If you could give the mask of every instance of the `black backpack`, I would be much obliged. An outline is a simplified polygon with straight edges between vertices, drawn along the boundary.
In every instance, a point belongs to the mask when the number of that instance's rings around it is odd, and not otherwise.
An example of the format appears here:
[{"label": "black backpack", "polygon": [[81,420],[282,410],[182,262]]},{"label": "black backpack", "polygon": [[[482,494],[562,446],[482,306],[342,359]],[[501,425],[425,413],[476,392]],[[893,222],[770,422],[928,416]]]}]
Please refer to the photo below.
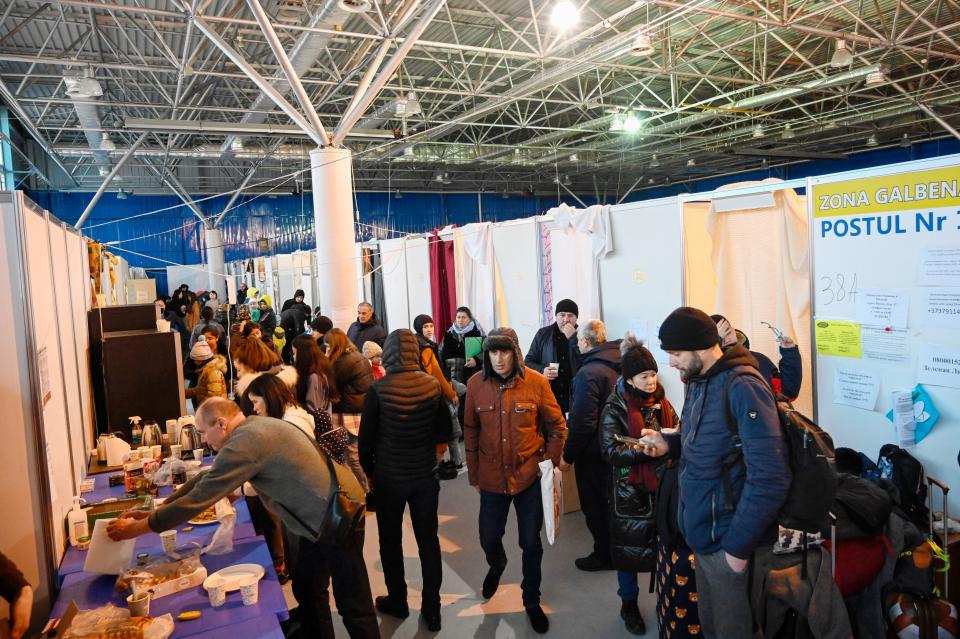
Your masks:
[{"label": "black backpack", "polygon": [[787,446],[788,460],[792,478],[787,498],[778,515],[777,522],[783,527],[810,533],[819,532],[829,527],[828,519],[837,490],[837,476],[834,466],[835,449],[832,438],[816,424],[793,408],[790,403],[777,397],[758,371],[754,369],[744,369],[730,374],[725,384],[724,393],[728,425],[737,444],[736,452],[724,462],[723,477],[730,504],[732,501],[732,484],[729,478],[729,470],[737,463],[743,463],[737,422],[730,410],[729,390],[733,381],[740,376],[749,375],[760,380],[769,391],[777,407],[779,419]]},{"label": "black backpack", "polygon": [[899,506],[906,518],[922,529],[929,527],[929,512],[926,504],[927,498],[927,487],[923,465],[907,451],[893,444],[887,444],[880,449],[877,465],[880,469],[881,478],[888,479],[895,485],[899,493]]}]

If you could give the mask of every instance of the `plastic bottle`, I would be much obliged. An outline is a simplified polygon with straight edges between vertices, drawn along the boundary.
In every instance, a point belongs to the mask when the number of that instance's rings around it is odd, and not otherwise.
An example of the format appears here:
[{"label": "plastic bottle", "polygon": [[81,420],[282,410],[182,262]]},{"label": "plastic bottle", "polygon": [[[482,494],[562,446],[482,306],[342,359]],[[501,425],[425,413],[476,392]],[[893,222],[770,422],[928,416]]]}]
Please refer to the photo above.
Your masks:
[{"label": "plastic bottle", "polygon": [[131,447],[136,448],[140,446],[142,439],[142,435],[141,418],[138,416],[133,416],[128,419],[132,423],[131,432]]},{"label": "plastic bottle", "polygon": [[89,538],[89,527],[87,515],[80,505],[80,497],[75,495],[73,508],[68,512],[68,524],[69,540],[72,546],[76,546],[80,544],[80,538],[85,537]]}]

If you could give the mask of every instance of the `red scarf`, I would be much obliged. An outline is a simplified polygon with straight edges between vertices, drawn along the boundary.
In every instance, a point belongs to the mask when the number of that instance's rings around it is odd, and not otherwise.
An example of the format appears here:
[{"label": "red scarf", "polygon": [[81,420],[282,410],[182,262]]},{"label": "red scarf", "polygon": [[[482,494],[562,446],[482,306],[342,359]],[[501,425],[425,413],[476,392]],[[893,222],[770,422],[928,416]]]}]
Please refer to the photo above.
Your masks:
[{"label": "red scarf", "polygon": [[[646,393],[632,387],[624,381],[624,397],[627,408],[627,428],[629,436],[635,438],[641,438],[643,429],[651,429],[660,430],[673,427],[674,415],[672,407],[666,398],[663,387],[658,381],[656,390],[652,393]],[[652,492],[656,491],[656,484],[655,461],[642,462],[632,467],[628,475],[628,480],[631,484],[642,486],[645,491]],[[656,412],[649,421],[644,421],[644,408],[648,413],[652,410]],[[657,424],[656,416],[660,416]]]}]

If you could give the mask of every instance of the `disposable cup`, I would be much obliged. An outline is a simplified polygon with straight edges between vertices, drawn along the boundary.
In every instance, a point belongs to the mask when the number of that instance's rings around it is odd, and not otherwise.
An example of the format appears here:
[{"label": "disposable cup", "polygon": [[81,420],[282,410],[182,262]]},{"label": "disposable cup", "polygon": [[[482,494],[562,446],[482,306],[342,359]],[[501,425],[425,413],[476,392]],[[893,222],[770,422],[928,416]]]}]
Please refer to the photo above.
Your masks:
[{"label": "disposable cup", "polygon": [[182,445],[178,444],[172,444],[170,447],[171,457],[175,459],[181,459],[182,451]]},{"label": "disposable cup", "polygon": [[257,575],[250,575],[242,578],[239,584],[243,603],[245,606],[254,605],[258,602],[259,579]]},{"label": "disposable cup", "polygon": [[137,461],[141,459],[141,453],[139,449],[131,449],[128,455],[128,461],[130,462]]},{"label": "disposable cup", "polygon": [[177,425],[177,419],[167,419],[165,422],[165,427],[166,433],[171,440],[175,437]]},{"label": "disposable cup", "polygon": [[160,533],[163,550],[165,554],[173,554],[176,550],[176,544],[177,530],[168,530]]},{"label": "disposable cup", "polygon": [[150,613],[151,594],[148,590],[129,595],[126,600],[131,617],[147,617]]},{"label": "disposable cup", "polygon": [[193,449],[193,456],[194,460],[202,462],[203,458],[203,448]]},{"label": "disposable cup", "polygon": [[150,447],[151,451],[150,457],[154,459],[160,459],[162,451],[162,445],[158,444]]},{"label": "disposable cup", "polygon": [[206,581],[206,585],[211,607],[219,607],[225,604],[226,596],[226,580],[221,577],[212,577]]}]

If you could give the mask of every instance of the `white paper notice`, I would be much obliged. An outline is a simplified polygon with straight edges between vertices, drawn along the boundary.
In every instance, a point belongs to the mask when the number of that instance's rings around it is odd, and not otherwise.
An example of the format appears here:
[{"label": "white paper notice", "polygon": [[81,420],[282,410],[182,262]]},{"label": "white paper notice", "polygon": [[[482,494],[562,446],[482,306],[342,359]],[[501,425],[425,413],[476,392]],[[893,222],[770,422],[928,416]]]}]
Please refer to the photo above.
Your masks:
[{"label": "white paper notice", "polygon": [[955,388],[960,388],[960,348],[926,344],[921,344],[918,356],[918,372],[917,381],[922,384]]},{"label": "white paper notice", "polygon": [[893,289],[865,288],[860,291],[857,297],[856,310],[856,321],[862,324],[886,327],[906,328],[907,324],[909,301],[909,292],[905,289]]},{"label": "white paper notice", "polygon": [[936,246],[926,248],[920,260],[918,276],[918,283],[922,286],[960,286],[960,246]]},{"label": "white paper notice", "polygon": [[870,373],[835,369],[834,380],[834,403],[847,405],[870,411],[874,410],[880,389],[880,377]]},{"label": "white paper notice", "polygon": [[924,301],[922,322],[924,326],[960,329],[960,287],[939,287],[926,289]]},{"label": "white paper notice", "polygon": [[908,334],[907,329],[861,326],[861,338],[862,358],[869,359],[896,362],[906,361],[909,355],[908,346]]}]

